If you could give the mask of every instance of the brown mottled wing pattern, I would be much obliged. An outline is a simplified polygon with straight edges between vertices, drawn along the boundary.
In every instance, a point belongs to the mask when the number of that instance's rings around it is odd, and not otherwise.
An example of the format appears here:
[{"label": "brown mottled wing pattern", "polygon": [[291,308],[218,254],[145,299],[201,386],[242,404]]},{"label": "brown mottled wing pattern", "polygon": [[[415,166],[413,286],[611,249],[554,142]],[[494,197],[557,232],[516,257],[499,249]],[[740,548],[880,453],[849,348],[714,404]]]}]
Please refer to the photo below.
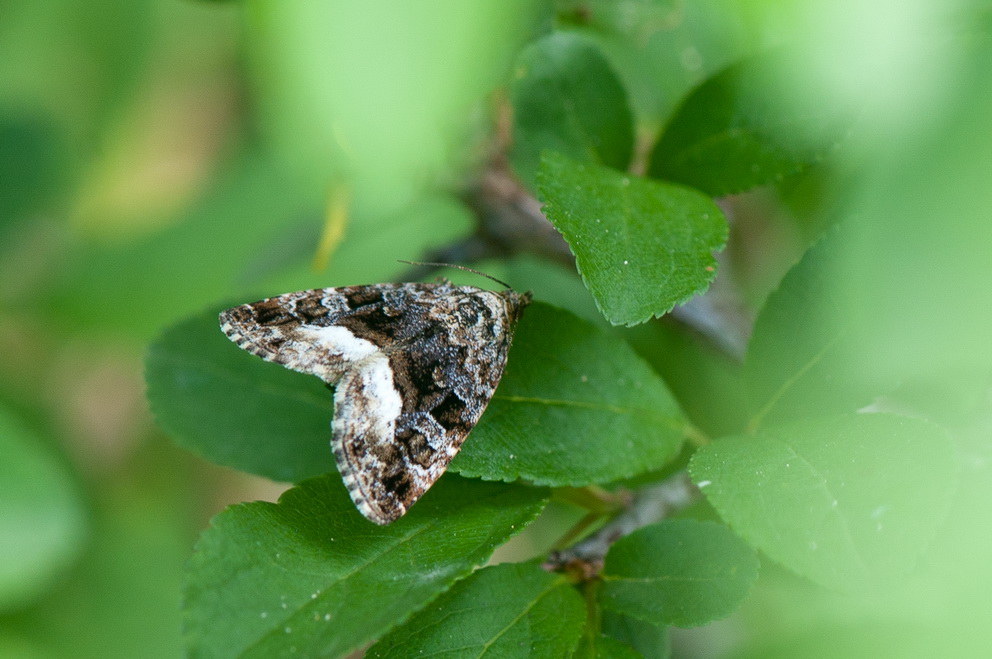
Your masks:
[{"label": "brown mottled wing pattern", "polygon": [[470,287],[457,287],[444,282],[433,284],[388,284],[322,289],[292,293],[229,309],[220,314],[221,327],[227,336],[244,350],[297,371],[314,374],[336,387],[332,442],[338,468],[355,504],[366,518],[383,525],[398,519],[441,476],[484,411],[502,375],[516,322],[531,296],[507,290],[497,293]]}]

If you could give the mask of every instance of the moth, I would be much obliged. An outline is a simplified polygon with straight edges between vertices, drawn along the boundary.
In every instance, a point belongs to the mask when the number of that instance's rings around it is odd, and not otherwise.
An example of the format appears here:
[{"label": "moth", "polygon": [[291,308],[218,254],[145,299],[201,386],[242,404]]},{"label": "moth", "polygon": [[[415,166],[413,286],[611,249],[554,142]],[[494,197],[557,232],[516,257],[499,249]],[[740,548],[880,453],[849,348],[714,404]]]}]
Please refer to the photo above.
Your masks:
[{"label": "moth", "polygon": [[294,292],[227,309],[218,316],[223,334],[245,351],[299,372],[315,375],[335,388],[331,443],[337,467],[355,505],[367,519],[384,526],[403,516],[444,472],[487,407],[502,376],[517,323],[532,296],[508,289],[495,292],[468,286],[456,286],[443,278],[436,283],[387,283]]}]

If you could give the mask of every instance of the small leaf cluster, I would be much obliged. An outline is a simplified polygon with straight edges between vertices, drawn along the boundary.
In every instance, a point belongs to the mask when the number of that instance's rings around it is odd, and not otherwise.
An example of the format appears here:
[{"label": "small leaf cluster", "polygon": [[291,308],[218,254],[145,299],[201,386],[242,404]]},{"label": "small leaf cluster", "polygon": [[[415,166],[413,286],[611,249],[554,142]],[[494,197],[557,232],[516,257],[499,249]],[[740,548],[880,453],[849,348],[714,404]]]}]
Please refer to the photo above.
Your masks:
[{"label": "small leaf cluster", "polygon": [[[758,315],[739,377],[744,410],[736,418],[699,420],[686,413],[692,401],[619,334],[545,302],[535,302],[522,317],[499,391],[446,476],[403,518],[386,528],[373,527],[354,510],[327,450],[332,397],[319,382],[242,354],[216,330],[216,308],[173,326],[152,345],[147,362],[148,397],[159,422],[179,443],[214,462],[295,485],[276,503],[251,502],[226,509],[202,536],[187,571],[183,602],[187,648],[191,656],[343,656],[365,646],[369,657],[662,657],[668,654],[670,627],[695,627],[731,615],[745,601],[759,571],[758,552],[795,575],[840,592],[886,586],[908,575],[932,540],[953,495],[957,468],[950,436],[930,420],[890,412],[856,413],[896,385],[884,370],[866,378],[848,328],[837,318],[830,281],[841,236],[832,232],[817,242],[787,274]],[[544,213],[568,243],[583,283],[610,326],[645,324],[706,290],[717,275],[719,252],[728,240],[728,220],[714,198],[775,183],[816,166],[849,129],[849,115],[815,98],[783,103],[762,85],[783,54],[745,58],[703,80],[673,111],[646,154],[643,178],[630,172],[638,150],[629,93],[598,45],[575,32],[555,30],[522,50],[507,86],[514,112],[511,162],[518,177],[544,202]],[[697,516],[652,522],[615,541],[592,575],[542,568],[546,545],[512,562],[488,565],[494,551],[533,523],[562,493],[591,486],[632,487],[657,481],[685,463],[705,502]],[[589,511],[594,523],[608,523],[613,511]]]}]

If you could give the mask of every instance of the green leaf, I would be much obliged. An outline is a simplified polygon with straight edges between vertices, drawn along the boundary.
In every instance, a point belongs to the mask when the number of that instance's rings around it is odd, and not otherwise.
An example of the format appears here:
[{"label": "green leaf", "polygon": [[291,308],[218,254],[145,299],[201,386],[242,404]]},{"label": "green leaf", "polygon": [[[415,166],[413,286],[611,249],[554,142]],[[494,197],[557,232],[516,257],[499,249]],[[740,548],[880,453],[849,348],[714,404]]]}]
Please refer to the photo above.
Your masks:
[{"label": "green leaf", "polygon": [[372,647],[365,655],[371,659],[406,659],[419,656],[443,656],[451,659],[485,657],[568,657],[579,640],[586,618],[585,604],[577,591],[562,575],[549,573],[532,563],[504,564],[480,570],[458,583],[450,590]]},{"label": "green leaf", "polygon": [[156,438],[128,456],[127,467],[100,470],[98,482],[89,481],[86,547],[70,571],[59,574],[56,586],[32,607],[0,621],[0,634],[19,631],[36,645],[32,654],[12,654],[0,647],[0,657],[37,659],[61,657],[172,659],[184,656],[180,629],[179,586],[199,521],[204,509],[204,472],[193,466],[190,456]]},{"label": "green leaf", "polygon": [[218,515],[200,541],[189,566],[184,591],[185,634],[190,657],[343,656],[387,631],[487,559],[493,549],[531,522],[545,505],[545,490],[445,477],[405,516],[388,527],[375,527],[356,511],[337,475],[310,480],[286,492],[277,504],[258,502],[235,506]]},{"label": "green leaf", "polygon": [[598,166],[578,163],[559,154],[545,153],[537,183],[547,217],[564,236],[576,258],[577,267],[604,316],[615,325],[635,325],[665,313],[707,287],[717,273],[714,252],[723,248],[727,237],[727,226],[722,212],[709,198],[694,190],[678,185],[644,180]]},{"label": "green leaf", "polygon": [[537,41],[524,50],[517,61],[515,77],[510,86],[510,96],[514,111],[514,144],[511,161],[517,174],[532,187],[542,151],[555,150],[578,160],[626,169],[630,160],[633,146],[632,119],[623,87],[598,48],[591,42],[573,33],[555,32]]},{"label": "green leaf", "polygon": [[640,127],[659,127],[670,116],[676,104],[703,78],[740,58],[742,54],[754,48],[751,44],[768,37],[748,27],[750,21],[745,18],[752,6],[731,5],[721,0],[696,0],[687,3],[677,0],[556,0],[559,23],[566,22],[599,45],[625,84]]},{"label": "green leaf", "polygon": [[836,276],[843,263],[844,235],[835,229],[805,252],[801,261],[786,274],[777,290],[769,296],[756,321],[742,372],[751,415],[750,426],[753,430],[763,424],[855,411],[891,390],[894,385],[883,368],[871,368],[872,356],[858,349],[854,335],[858,333],[847,316],[840,313],[843,305],[836,292]]},{"label": "green leaf", "polygon": [[689,464],[692,477],[726,522],[753,545],[792,570],[823,585],[842,590],[856,590],[870,585],[891,583],[908,573],[931,539],[946,510],[956,482],[956,465],[952,446],[940,428],[922,420],[883,414],[863,414],[810,420],[764,429],[755,435],[724,438],[700,449]]},{"label": "green leaf", "polygon": [[0,535],[0,611],[15,609],[26,604],[56,583],[83,548],[86,532],[85,513],[76,488],[65,470],[43,446],[40,438],[5,409],[0,409]]},{"label": "green leaf", "polygon": [[644,657],[652,659],[668,659],[671,655],[671,647],[669,636],[668,627],[655,625],[632,617],[608,610],[600,611],[601,630],[604,634],[612,638],[616,639],[640,652]]},{"label": "green leaf", "polygon": [[602,575],[603,582],[598,598],[603,607],[655,624],[668,624],[686,627],[702,625],[731,614],[746,597],[758,574],[758,560],[752,549],[723,525],[681,518],[647,526],[616,542],[607,555]]},{"label": "green leaf", "polygon": [[576,486],[613,481],[661,467],[678,452],[688,424],[662,380],[624,342],[569,313],[537,302],[526,309],[517,331],[505,374],[485,415],[452,464],[452,469],[468,476],[509,481],[521,478],[543,485]]},{"label": "green leaf", "polygon": [[319,379],[293,372],[279,365],[265,362],[237,348],[220,331],[216,312],[208,312],[181,323],[166,331],[150,348],[146,363],[147,395],[158,423],[181,445],[214,462],[282,481],[294,481],[335,470],[330,444],[333,404],[332,394]]},{"label": "green leaf", "polygon": [[788,54],[779,51],[749,58],[733,65],[703,83],[687,97],[670,121],[652,154],[649,174],[653,177],[682,183],[699,189],[712,196],[722,196],[781,179],[818,163],[847,134],[852,114],[840,107],[836,100],[812,93],[789,90],[783,83],[782,66],[788,62]]}]

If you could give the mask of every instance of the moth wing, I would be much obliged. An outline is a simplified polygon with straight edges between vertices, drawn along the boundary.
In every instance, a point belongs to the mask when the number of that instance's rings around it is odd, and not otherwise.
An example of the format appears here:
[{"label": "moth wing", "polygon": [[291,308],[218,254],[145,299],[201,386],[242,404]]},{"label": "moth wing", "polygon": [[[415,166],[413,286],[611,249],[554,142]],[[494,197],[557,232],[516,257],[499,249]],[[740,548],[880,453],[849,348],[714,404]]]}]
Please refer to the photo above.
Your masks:
[{"label": "moth wing", "polygon": [[363,360],[379,350],[378,346],[357,337],[345,328],[335,324],[349,312],[346,294],[350,289],[327,288],[291,293],[231,308],[221,312],[219,317],[221,328],[227,337],[241,348],[267,361],[275,362],[295,371],[315,375],[331,385],[336,384],[350,365]]},{"label": "moth wing", "polygon": [[402,456],[395,443],[396,423],[402,408],[402,400],[394,385],[388,359],[381,351],[345,373],[335,388],[331,444],[339,471],[350,496],[358,509],[366,518],[379,524],[386,524],[402,516],[409,507],[404,504],[407,494],[417,499],[429,487],[428,483],[398,491],[399,480],[409,482]]},{"label": "moth wing", "polygon": [[503,372],[516,320],[530,298],[510,291],[499,293],[445,284],[384,284],[307,291],[292,293],[229,309],[220,315],[222,331],[235,343],[249,352],[297,371],[316,375],[335,387],[335,415],[332,424],[332,445],[339,471],[356,506],[371,521],[385,525],[401,517],[443,473],[488,405]]},{"label": "moth wing", "polygon": [[[437,297],[427,290],[407,305],[406,323],[424,328],[359,365],[344,375],[335,396],[334,443],[338,466],[358,507],[370,519],[384,525],[400,517],[441,477],[486,408],[503,373],[517,313],[517,299],[464,286]],[[390,389],[398,394],[399,411],[387,394]],[[378,407],[369,399],[373,395],[381,401]],[[374,421],[380,410],[389,410]]]}]

